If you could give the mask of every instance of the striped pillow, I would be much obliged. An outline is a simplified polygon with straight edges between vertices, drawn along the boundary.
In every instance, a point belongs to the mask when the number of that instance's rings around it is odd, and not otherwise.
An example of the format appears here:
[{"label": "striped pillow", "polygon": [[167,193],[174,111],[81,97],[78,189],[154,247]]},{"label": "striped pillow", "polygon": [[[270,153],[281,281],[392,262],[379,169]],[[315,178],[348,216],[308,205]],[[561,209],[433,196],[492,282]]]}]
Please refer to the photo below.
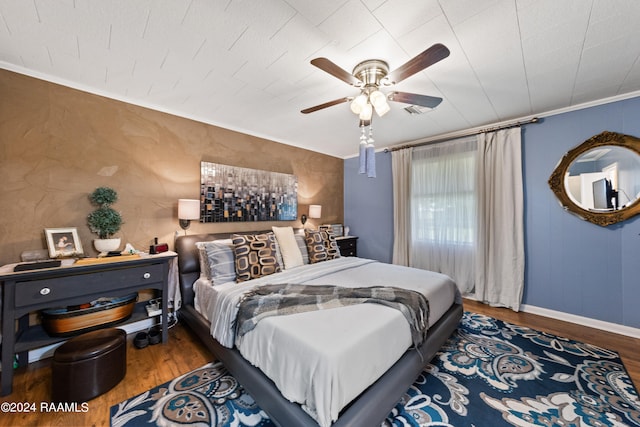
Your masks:
[{"label": "striped pillow", "polygon": [[295,237],[297,245],[301,253],[303,262],[305,265],[310,263],[308,251],[306,243],[305,236],[304,236],[300,234],[295,234]]},{"label": "striped pillow", "polygon": [[[230,239],[200,242],[196,244],[201,253],[201,273],[204,270],[206,276],[213,285],[236,281],[236,275],[233,249],[233,245]],[[202,255],[206,256],[206,265],[203,270],[202,261]]]},{"label": "striped pillow", "polygon": [[211,280],[211,273],[207,256],[206,251],[204,247],[205,242],[196,242],[196,246],[198,249],[199,260],[200,270],[200,278]]}]

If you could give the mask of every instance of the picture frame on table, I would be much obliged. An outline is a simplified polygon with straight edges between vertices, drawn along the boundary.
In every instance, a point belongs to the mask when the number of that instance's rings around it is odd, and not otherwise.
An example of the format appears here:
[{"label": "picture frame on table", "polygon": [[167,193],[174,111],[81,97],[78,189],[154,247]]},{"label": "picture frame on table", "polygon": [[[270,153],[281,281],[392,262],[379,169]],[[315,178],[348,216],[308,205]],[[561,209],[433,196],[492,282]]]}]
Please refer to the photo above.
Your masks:
[{"label": "picture frame on table", "polygon": [[60,258],[82,256],[84,252],[76,227],[68,227],[64,228],[46,228],[44,231],[50,258]]}]

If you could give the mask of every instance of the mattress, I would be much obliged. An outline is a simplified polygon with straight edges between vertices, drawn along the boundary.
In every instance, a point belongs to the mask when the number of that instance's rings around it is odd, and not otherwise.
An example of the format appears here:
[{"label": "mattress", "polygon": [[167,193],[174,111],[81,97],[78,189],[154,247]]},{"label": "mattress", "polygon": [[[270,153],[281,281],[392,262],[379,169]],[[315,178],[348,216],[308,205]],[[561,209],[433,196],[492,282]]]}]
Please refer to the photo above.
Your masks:
[{"label": "mattress", "polygon": [[[378,304],[360,305],[267,318],[258,323],[255,329],[244,336],[238,347],[242,355],[274,382],[285,398],[297,403],[323,427],[336,420],[341,410],[394,364],[411,345],[411,335],[408,323],[400,311]],[[447,276],[437,273],[382,263],[354,257],[343,257],[334,260],[298,267],[258,279],[240,283],[235,282],[213,286],[208,281],[200,279],[194,284],[196,309],[210,321],[212,335],[223,345],[230,347],[234,345],[233,324],[239,300],[243,293],[257,286],[268,284],[295,283],[351,287],[372,286],[393,286],[419,291],[429,299],[429,324],[435,323],[454,302],[461,302],[455,283]]]}]

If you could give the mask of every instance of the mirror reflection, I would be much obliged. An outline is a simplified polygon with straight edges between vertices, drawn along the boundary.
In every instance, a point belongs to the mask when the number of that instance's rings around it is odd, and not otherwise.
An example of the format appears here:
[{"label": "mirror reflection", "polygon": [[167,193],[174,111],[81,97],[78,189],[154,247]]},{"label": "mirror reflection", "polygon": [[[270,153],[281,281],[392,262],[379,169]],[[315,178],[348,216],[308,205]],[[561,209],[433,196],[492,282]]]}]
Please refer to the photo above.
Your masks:
[{"label": "mirror reflection", "polygon": [[624,147],[611,145],[603,145],[591,149],[581,154],[571,163],[565,176],[564,186],[569,197],[575,204],[583,209],[595,212],[606,212],[622,209],[640,198],[640,155],[634,151]]},{"label": "mirror reflection", "polygon": [[551,189],[564,209],[589,222],[604,227],[621,222],[640,214],[640,138],[615,132],[605,131],[592,137],[570,150],[563,156],[551,175],[548,182]]}]

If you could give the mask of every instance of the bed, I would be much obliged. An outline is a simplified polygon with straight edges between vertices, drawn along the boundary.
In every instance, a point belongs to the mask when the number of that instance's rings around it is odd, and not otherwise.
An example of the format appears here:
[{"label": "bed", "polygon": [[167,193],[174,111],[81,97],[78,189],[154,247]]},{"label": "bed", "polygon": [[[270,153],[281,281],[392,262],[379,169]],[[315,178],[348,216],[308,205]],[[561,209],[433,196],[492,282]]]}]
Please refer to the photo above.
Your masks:
[{"label": "bed", "polygon": [[[337,400],[346,399],[349,403],[340,402],[339,414],[335,414],[336,408],[332,406],[333,419],[327,421],[328,414],[323,414],[320,406],[310,408],[309,404],[294,403],[282,395],[291,396],[292,391],[284,387],[269,369],[252,359],[262,346],[268,346],[268,354],[282,346],[269,346],[269,338],[259,338],[265,334],[286,333],[285,339],[296,339],[289,336],[289,329],[295,329],[302,317],[280,316],[263,320],[243,339],[242,350],[223,335],[214,333],[221,316],[213,311],[220,303],[216,297],[210,298],[201,290],[217,287],[203,285],[200,271],[201,252],[196,243],[228,239],[232,233],[219,234],[202,234],[179,236],[175,243],[178,260],[179,281],[183,304],[178,313],[178,318],[196,334],[213,354],[243,386],[275,423],[280,426],[369,426],[380,425],[430,360],[458,326],[463,312],[461,299],[456,288],[454,297],[450,297],[451,290],[446,292],[446,297],[434,297],[436,301],[442,300],[448,302],[435,304],[430,301],[430,322],[425,341],[416,349],[411,347],[411,335],[407,347],[401,348],[393,360],[382,363],[384,372],[366,374],[377,376],[353,397],[341,395]],[[269,276],[242,283],[249,288],[253,282],[260,284],[303,282],[344,286],[352,286],[360,280],[370,280],[374,277],[392,277],[407,273],[411,276],[433,273],[361,259],[343,257],[334,260],[287,269]],[[384,323],[379,326],[385,327],[388,316],[389,322],[398,322],[397,310],[375,304],[360,304],[367,307],[348,307],[303,314],[309,324],[318,315],[317,327],[308,343],[301,343],[310,347],[318,345],[329,353],[329,358],[343,359],[339,346],[322,344],[335,332],[322,333],[321,328],[347,324],[362,329],[364,336],[373,335],[368,341],[375,341],[375,335],[380,333],[368,321],[357,324],[359,318],[371,310],[372,318]],[[378,343],[364,342],[352,346],[354,350],[380,354],[387,353],[388,344],[378,339]],[[338,377],[348,375],[352,367],[347,367],[332,373]],[[370,352],[371,345],[382,346],[386,351]],[[295,362],[290,352],[275,358],[289,357],[288,363]],[[264,234],[266,231],[246,232],[241,234]],[[385,337],[396,339],[387,331]],[[320,396],[329,400],[334,396]],[[320,392],[325,393],[325,388],[319,387]],[[230,286],[236,291],[238,286]],[[296,343],[295,349],[302,344]]]}]

